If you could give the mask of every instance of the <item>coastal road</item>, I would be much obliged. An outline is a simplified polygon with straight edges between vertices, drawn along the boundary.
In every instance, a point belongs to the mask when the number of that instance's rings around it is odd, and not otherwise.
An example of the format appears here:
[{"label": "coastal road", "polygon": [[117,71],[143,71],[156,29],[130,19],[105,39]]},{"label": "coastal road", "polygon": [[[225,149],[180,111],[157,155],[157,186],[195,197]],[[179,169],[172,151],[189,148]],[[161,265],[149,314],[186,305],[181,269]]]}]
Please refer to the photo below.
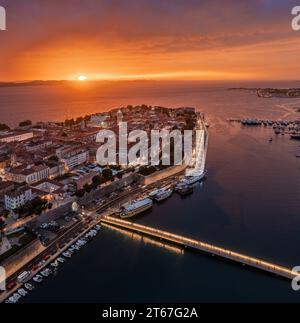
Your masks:
[{"label": "coastal road", "polygon": [[[76,236],[77,236],[79,232],[85,228],[86,224],[83,220],[81,220],[70,228],[60,236],[56,238],[48,245],[46,249],[37,256],[32,259],[24,266],[18,270],[13,274],[7,278],[7,285],[12,282],[17,282],[17,278],[22,272],[27,271],[31,271],[33,267],[40,263],[44,260],[46,256],[50,256],[56,253],[63,245],[72,240]],[[0,301],[7,297],[7,294],[12,291],[8,291],[7,293],[2,293],[0,296]],[[16,286],[19,288],[21,286]]]},{"label": "coastal road", "polygon": [[[11,290],[0,294],[0,302],[1,302],[23,285],[17,283],[17,278],[22,272],[27,271],[31,271],[36,265],[41,263],[45,258],[49,256],[52,258],[54,254],[56,254],[68,243],[74,243],[78,238],[78,236],[82,231],[87,230],[95,225],[96,222],[98,222],[101,216],[101,213],[103,213],[112,207],[116,207],[121,204],[126,202],[129,198],[131,200],[140,196],[147,193],[155,188],[171,184],[174,180],[180,174],[176,174],[152,184],[144,188],[140,187],[141,186],[131,188],[125,193],[119,196],[99,207],[96,207],[92,209],[88,209],[87,217],[91,216],[94,221],[93,224],[87,222],[83,219],[78,222],[57,237],[46,246],[46,249],[37,256],[30,260],[28,263],[18,270],[7,279],[7,285],[12,282],[16,282],[18,285]],[[51,259],[52,262],[55,259]]]}]

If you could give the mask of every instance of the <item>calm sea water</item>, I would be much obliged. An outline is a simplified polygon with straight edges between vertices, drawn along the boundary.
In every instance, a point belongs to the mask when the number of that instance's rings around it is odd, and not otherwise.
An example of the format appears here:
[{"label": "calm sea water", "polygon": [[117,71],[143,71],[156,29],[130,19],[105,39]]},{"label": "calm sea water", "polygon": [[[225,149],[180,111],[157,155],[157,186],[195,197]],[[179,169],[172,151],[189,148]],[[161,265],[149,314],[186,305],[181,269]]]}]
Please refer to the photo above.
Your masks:
[{"label": "calm sea water", "polygon": [[[45,87],[0,89],[0,121],[15,124],[23,119],[43,120],[47,119],[56,120],[104,110],[121,105],[142,103],[169,106],[194,106],[205,112],[210,125],[210,138],[207,163],[208,173],[207,180],[196,188],[194,194],[184,199],[176,195],[153,209],[150,213],[138,218],[137,222],[207,241],[280,264],[292,267],[300,264],[300,160],[294,157],[300,152],[299,143],[284,136],[276,137],[271,144],[268,139],[274,134],[269,128],[246,128],[225,122],[228,117],[245,117],[294,119],[298,116],[294,109],[300,106],[300,99],[260,99],[246,92],[227,91],[228,86],[245,86],[245,84],[199,83],[179,83],[133,82],[128,84],[100,85],[89,87]],[[186,251],[182,254],[122,232],[104,228],[96,239],[60,268],[55,276],[50,278],[27,298],[27,302],[241,302],[300,301],[300,292],[292,291],[290,283],[270,275],[195,253]],[[249,86],[299,86],[299,84],[277,83],[249,84]]]}]

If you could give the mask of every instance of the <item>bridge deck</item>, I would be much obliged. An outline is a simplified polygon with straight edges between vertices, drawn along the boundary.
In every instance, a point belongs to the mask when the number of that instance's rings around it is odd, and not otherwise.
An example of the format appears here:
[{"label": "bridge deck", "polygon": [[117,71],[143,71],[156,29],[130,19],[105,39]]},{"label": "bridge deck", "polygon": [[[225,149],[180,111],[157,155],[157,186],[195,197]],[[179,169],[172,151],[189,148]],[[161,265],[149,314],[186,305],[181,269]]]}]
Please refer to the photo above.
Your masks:
[{"label": "bridge deck", "polygon": [[116,218],[109,216],[105,216],[101,218],[101,222],[107,223],[113,225],[120,227],[126,228],[133,231],[141,233],[181,245],[187,247],[199,250],[225,258],[243,264],[269,272],[285,278],[292,279],[299,274],[288,268],[281,266],[259,259],[235,252],[231,250],[220,247],[200,241],[177,235],[161,230],[149,227],[126,221]]}]

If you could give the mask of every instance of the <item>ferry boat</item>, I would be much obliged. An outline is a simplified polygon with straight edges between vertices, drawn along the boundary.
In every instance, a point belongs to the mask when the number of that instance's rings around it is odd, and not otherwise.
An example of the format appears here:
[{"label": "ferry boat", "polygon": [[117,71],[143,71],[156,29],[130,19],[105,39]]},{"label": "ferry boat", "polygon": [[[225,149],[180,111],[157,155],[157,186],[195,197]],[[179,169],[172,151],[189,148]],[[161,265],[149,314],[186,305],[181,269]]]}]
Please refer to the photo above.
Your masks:
[{"label": "ferry boat", "polygon": [[300,140],[300,134],[292,134],[290,135],[291,139]]},{"label": "ferry boat", "polygon": [[154,199],[158,202],[162,201],[168,198],[172,195],[173,191],[174,190],[168,189],[170,190],[163,190],[156,195]]},{"label": "ferry boat", "polygon": [[120,215],[121,218],[129,218],[141,213],[151,208],[152,208],[153,204],[152,200],[148,198],[140,200],[139,200],[127,205],[122,207]]}]

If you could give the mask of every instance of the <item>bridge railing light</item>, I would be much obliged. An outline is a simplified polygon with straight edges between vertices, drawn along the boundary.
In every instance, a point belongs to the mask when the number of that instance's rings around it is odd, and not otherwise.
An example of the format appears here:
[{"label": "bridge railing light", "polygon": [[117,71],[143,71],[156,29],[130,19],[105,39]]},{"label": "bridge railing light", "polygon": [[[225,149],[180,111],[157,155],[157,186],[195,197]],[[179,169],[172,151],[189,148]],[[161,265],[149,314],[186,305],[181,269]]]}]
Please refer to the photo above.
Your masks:
[{"label": "bridge railing light", "polygon": [[171,233],[162,230],[149,227],[135,223],[115,218],[108,216],[104,216],[103,219],[108,221],[108,222],[122,225],[128,228],[136,229],[142,232],[152,234],[158,237],[165,238],[176,242],[180,242],[187,245],[191,245],[204,250],[218,254],[225,257],[252,265],[260,267],[270,271],[275,271],[286,274],[292,277],[298,275],[291,270],[285,267],[276,265],[256,258],[247,256],[233,251],[200,241],[195,240]]}]

